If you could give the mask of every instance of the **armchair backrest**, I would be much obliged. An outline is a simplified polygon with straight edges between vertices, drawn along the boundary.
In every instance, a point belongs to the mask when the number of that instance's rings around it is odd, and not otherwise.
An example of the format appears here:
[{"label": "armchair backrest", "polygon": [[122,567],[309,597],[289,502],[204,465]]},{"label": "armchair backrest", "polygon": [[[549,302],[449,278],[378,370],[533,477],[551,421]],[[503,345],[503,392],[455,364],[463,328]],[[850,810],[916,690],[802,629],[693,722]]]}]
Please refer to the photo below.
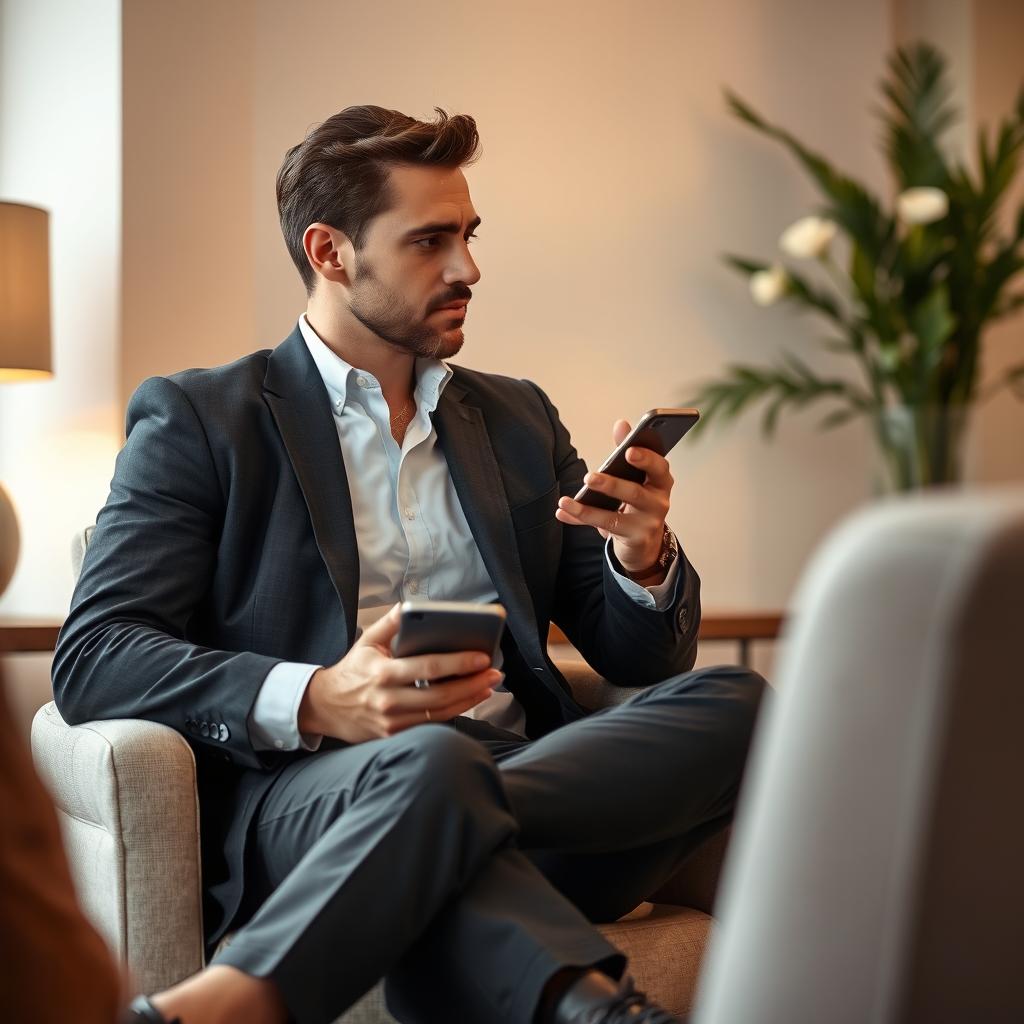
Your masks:
[{"label": "armchair backrest", "polygon": [[71,546],[71,559],[73,575],[76,583],[79,577],[86,551],[91,539],[95,526],[91,525],[73,536]]},{"label": "armchair backrest", "polygon": [[1020,788],[1024,775],[1024,661],[1024,489],[972,493],[946,493],[888,501],[854,516],[830,537],[803,579],[777,677],[777,697],[758,731],[723,877],[720,927],[711,946],[693,1019],[696,1024],[789,1024],[1024,1020],[1024,988],[1018,979],[1024,942],[1024,816],[1020,812]]}]

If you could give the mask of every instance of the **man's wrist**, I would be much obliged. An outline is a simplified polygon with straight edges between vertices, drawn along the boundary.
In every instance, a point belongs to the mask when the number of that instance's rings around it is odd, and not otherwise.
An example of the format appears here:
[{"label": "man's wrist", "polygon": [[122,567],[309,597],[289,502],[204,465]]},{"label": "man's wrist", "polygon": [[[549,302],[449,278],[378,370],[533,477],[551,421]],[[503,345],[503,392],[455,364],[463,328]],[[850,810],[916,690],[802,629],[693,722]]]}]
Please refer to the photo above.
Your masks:
[{"label": "man's wrist", "polygon": [[656,562],[651,568],[642,572],[631,572],[627,570],[625,576],[633,582],[646,587],[660,584],[667,577],[667,570],[660,565],[660,562]]},{"label": "man's wrist", "polygon": [[632,582],[645,586],[655,586],[664,581],[676,556],[678,547],[674,536],[666,524],[663,528],[661,547],[655,561],[648,568],[638,571],[632,571],[624,568],[624,573]]},{"label": "man's wrist", "polygon": [[325,731],[318,712],[320,687],[323,685],[326,669],[322,667],[316,670],[310,678],[299,704],[297,716],[297,724],[300,733],[320,735],[324,735]]}]

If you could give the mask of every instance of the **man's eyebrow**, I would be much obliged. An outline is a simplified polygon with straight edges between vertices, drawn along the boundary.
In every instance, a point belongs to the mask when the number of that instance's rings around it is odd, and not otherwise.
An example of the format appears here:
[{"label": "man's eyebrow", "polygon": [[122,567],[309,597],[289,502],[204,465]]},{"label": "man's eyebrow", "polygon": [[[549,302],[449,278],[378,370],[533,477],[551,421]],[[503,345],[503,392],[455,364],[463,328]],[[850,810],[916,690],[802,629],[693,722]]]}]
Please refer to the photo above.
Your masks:
[{"label": "man's eyebrow", "polygon": [[[435,222],[412,229],[404,233],[403,238],[407,239],[414,236],[441,233],[457,233],[459,229],[459,224],[455,222]],[[467,225],[467,230],[471,231],[476,229],[482,222],[482,218],[478,216]]]}]

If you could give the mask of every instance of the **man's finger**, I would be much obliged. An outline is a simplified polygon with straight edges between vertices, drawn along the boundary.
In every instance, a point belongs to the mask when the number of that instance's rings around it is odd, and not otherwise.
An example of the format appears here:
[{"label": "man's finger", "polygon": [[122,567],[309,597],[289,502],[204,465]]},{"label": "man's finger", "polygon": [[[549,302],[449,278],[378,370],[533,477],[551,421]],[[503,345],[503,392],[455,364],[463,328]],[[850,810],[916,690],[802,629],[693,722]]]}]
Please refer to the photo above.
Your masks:
[{"label": "man's finger", "polygon": [[[584,478],[584,483],[593,490],[617,499],[639,511],[660,515],[664,510],[663,505],[665,498],[657,488],[604,474],[588,473]],[[559,504],[573,512],[573,507],[564,505],[560,502]]]},{"label": "man's finger", "polygon": [[475,672],[484,670],[491,665],[491,656],[483,652],[466,651],[458,652],[410,656],[405,658],[393,658],[388,667],[388,685],[404,685],[418,679],[434,680],[443,678],[465,676]]},{"label": "man's finger", "polygon": [[492,691],[489,686],[455,702],[430,710],[430,716],[428,720],[424,710],[401,714],[388,718],[389,732],[393,734],[418,725],[448,721],[467,711],[489,697]]},{"label": "man's finger", "polygon": [[665,457],[650,449],[634,446],[627,449],[626,456],[627,460],[631,465],[643,470],[646,474],[645,483],[661,490],[670,490],[674,482],[671,476],[669,463]]},{"label": "man's finger", "polygon": [[613,442],[616,445],[620,444],[628,435],[631,428],[629,422],[623,419],[619,419],[614,423],[612,432]]},{"label": "man's finger", "polygon": [[388,689],[384,698],[390,707],[389,714],[413,713],[428,709],[432,712],[436,709],[464,699],[485,687],[495,688],[504,679],[504,675],[500,670],[489,669],[466,676],[456,677],[433,683],[425,689],[417,689],[408,685]]},{"label": "man's finger", "polygon": [[591,526],[625,540],[633,539],[640,536],[645,527],[645,522],[649,524],[652,520],[651,515],[638,513],[618,513],[582,505],[574,500],[562,497],[556,510],[556,518],[569,525]]},{"label": "man's finger", "polygon": [[388,612],[365,629],[357,641],[361,645],[381,645],[387,647],[398,631],[400,620],[400,603],[396,603]]}]

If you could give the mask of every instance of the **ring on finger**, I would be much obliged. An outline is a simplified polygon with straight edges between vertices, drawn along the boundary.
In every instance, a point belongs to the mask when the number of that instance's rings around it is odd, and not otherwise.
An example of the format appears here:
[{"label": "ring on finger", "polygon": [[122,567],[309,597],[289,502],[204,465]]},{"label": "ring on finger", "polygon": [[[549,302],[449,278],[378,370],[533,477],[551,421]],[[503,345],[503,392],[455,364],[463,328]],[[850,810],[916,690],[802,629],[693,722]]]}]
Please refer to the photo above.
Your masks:
[{"label": "ring on finger", "polygon": [[430,682],[426,679],[415,679],[414,682],[414,687],[420,689],[424,689],[429,688]]}]

